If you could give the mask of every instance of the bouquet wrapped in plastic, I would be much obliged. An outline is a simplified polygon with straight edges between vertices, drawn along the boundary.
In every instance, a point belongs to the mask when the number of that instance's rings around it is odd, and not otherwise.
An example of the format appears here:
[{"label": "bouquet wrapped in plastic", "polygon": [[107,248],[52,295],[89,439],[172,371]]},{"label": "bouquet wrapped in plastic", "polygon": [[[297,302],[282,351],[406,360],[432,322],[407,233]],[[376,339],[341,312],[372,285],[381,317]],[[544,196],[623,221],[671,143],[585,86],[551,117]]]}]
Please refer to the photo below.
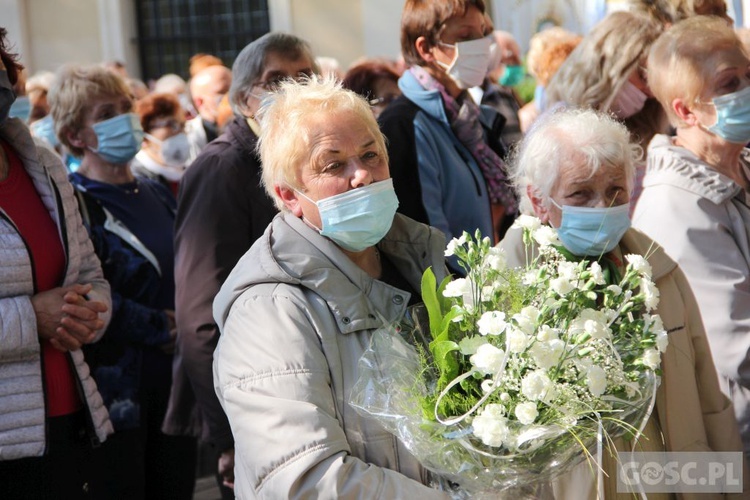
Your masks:
[{"label": "bouquet wrapped in plastic", "polygon": [[660,354],[667,346],[667,335],[658,314],[651,314],[659,299],[646,258],[627,254],[627,266],[622,276],[612,267],[604,270],[597,260],[568,261],[552,227],[541,225],[538,219],[522,215],[517,224],[523,228],[530,263],[524,268],[508,269],[503,252],[480,235],[464,235],[448,244],[446,256],[455,255],[466,271],[466,277],[437,284],[432,270],[425,271],[421,288],[424,304],[411,309],[401,323],[378,330],[359,364],[360,377],[351,394],[351,404],[361,413],[374,418],[396,435],[425,467],[472,496],[510,490],[517,496],[541,497],[550,480],[587,458],[592,462],[592,474],[598,474],[595,454],[601,455],[602,442],[619,437],[636,439],[651,412],[659,379]]}]

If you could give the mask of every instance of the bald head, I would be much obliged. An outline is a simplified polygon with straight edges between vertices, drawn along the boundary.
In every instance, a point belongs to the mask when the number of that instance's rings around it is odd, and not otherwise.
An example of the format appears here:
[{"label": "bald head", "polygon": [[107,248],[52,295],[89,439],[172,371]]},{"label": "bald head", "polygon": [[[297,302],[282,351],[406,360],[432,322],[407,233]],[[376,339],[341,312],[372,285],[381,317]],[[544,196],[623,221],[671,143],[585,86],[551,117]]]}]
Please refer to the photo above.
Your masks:
[{"label": "bald head", "polygon": [[222,97],[228,92],[231,85],[232,77],[231,70],[224,66],[214,65],[206,68],[197,73],[190,81],[189,87],[192,100],[197,111],[204,120],[215,123],[218,109],[218,105]]}]

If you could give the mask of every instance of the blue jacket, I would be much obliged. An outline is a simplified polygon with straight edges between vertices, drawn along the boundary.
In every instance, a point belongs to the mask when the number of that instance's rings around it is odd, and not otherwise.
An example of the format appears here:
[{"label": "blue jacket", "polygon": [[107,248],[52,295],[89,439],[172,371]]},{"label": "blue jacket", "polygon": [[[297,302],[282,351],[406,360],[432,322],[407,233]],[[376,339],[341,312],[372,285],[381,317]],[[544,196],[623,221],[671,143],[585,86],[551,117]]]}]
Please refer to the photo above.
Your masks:
[{"label": "blue jacket", "polygon": [[[162,352],[158,347],[170,341],[168,318],[163,310],[153,305],[160,287],[161,275],[157,259],[123,223],[117,219],[77,182],[74,175],[70,179],[76,191],[84,224],[89,232],[96,254],[100,259],[104,276],[111,285],[112,295],[112,320],[103,337],[98,343],[84,346],[83,351],[113,423],[115,431],[140,427],[140,403],[139,392],[142,385],[142,375],[144,352],[150,350],[149,359],[154,362],[171,366],[172,356]],[[152,183],[158,188],[155,192],[173,214],[176,203],[170,192],[154,181],[141,178],[141,182]],[[158,381],[161,386],[172,381]],[[153,384],[157,381],[143,381]]]},{"label": "blue jacket", "polygon": [[[478,228],[484,235],[492,237],[493,231],[490,204],[486,184],[480,168],[470,152],[452,132],[440,93],[436,90],[425,90],[412,74],[407,70],[399,80],[399,86],[404,94],[392,103],[379,117],[381,129],[387,138],[391,174],[400,203],[399,211],[415,220],[428,224],[441,230],[448,240],[461,235],[464,230],[473,234]],[[497,112],[487,107],[482,107],[481,121],[485,129],[489,145],[503,157],[505,152],[499,138],[504,120]]]}]

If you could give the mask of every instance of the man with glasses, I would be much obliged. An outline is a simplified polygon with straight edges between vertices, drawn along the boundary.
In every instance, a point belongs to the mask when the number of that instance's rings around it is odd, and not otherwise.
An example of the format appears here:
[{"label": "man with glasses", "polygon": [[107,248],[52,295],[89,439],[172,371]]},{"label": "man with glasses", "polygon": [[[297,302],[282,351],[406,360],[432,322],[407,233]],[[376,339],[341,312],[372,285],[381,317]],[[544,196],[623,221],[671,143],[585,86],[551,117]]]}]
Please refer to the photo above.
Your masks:
[{"label": "man with glasses", "polygon": [[[178,331],[173,389],[164,429],[166,433],[184,433],[192,431],[194,402],[203,423],[203,437],[213,444],[219,456],[219,472],[225,486],[231,486],[233,481],[234,450],[231,429],[214,391],[212,375],[212,360],[219,333],[212,314],[212,302],[224,280],[240,258],[261,235],[277,212],[274,204],[262,188],[260,161],[255,152],[259,129],[255,116],[264,94],[272,90],[285,78],[299,78],[319,72],[309,44],[296,36],[282,33],[269,33],[245,47],[234,61],[229,98],[235,117],[226,127],[222,135],[208,145],[196,159],[183,177],[179,194],[175,236],[176,319]],[[224,487],[221,494],[226,498],[234,498],[232,491]]]}]

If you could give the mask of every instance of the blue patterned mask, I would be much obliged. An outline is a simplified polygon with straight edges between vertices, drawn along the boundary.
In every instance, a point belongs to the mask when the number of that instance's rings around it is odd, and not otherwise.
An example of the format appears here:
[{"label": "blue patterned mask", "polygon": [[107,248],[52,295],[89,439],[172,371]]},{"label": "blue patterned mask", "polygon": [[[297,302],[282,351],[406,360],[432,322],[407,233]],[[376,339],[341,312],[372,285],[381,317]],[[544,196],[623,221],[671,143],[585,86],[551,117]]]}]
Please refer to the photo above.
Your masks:
[{"label": "blue patterned mask", "polygon": [[107,161],[113,164],[123,164],[129,162],[138,152],[141,148],[144,134],[138,115],[131,113],[125,113],[92,125],[98,141],[97,149],[89,149]]},{"label": "blue patterned mask", "polygon": [[560,226],[557,230],[558,237],[566,248],[575,255],[599,257],[613,250],[631,225],[628,203],[617,206],[605,208],[579,207],[565,205],[561,207],[550,198],[551,202],[562,210],[562,218]]},{"label": "blue patterned mask", "polygon": [[296,192],[316,205],[322,222],[322,229],[319,229],[320,234],[330,239],[344,249],[355,252],[361,251],[378,243],[387,233],[390,229],[399,203],[393,187],[391,178],[377,182],[336,195],[315,202],[298,191]]},{"label": "blue patterned mask", "polygon": [[750,142],[750,86],[740,91],[713,98],[712,101],[716,109],[717,121],[714,125],[707,127],[709,131],[731,143],[744,144]]}]

